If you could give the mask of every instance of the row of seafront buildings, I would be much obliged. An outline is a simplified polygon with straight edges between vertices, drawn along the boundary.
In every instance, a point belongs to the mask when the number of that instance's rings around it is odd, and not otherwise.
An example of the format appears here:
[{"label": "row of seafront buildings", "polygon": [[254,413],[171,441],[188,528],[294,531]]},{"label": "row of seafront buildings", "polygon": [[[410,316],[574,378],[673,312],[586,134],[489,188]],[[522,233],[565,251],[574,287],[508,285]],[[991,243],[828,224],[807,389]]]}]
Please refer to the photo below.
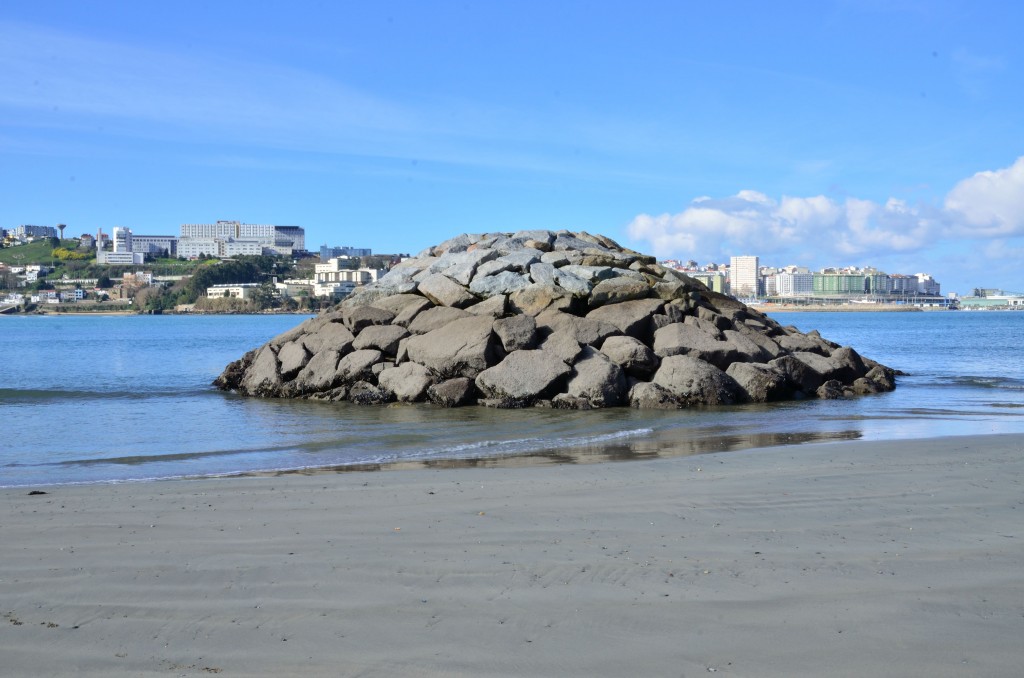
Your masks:
[{"label": "row of seafront buildings", "polygon": [[826,268],[816,271],[793,265],[780,268],[761,266],[758,256],[733,256],[728,264],[699,266],[694,261],[684,262],[669,260],[666,264],[702,282],[712,290],[746,299],[764,299],[794,302],[843,303],[852,301],[893,302],[911,302],[920,304],[945,305],[949,300],[942,297],[940,283],[929,274],[889,274],[870,267]]}]

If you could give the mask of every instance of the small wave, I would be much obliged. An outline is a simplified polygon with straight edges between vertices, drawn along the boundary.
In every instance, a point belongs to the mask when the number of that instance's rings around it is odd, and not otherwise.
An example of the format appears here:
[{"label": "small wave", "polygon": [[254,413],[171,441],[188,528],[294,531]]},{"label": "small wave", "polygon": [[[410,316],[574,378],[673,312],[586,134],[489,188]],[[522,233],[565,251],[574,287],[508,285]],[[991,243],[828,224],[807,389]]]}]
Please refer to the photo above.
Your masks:
[{"label": "small wave", "polygon": [[53,401],[102,400],[123,400],[130,399],[134,400],[143,399],[208,395],[206,389],[186,389],[153,391],[149,390],[128,391],[124,390],[82,390],[60,389],[20,389],[0,388],[0,403],[9,404],[38,404]]},{"label": "small wave", "polygon": [[950,377],[945,383],[949,386],[988,389],[1024,390],[1024,381],[1015,378],[1002,376],[978,376],[962,375]]}]

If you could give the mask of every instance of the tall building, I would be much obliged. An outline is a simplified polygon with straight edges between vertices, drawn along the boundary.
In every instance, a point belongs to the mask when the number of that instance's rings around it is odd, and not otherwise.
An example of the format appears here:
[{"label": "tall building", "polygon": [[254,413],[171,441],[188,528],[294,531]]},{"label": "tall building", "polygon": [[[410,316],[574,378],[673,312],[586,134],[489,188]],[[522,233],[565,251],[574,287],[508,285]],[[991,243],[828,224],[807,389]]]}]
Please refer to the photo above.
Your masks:
[{"label": "tall building", "polygon": [[123,227],[113,227],[113,252],[132,252],[132,233],[130,229]]},{"label": "tall building", "polygon": [[30,225],[21,225],[12,230],[16,238],[25,239],[31,237],[35,238],[50,237],[57,237],[58,233],[56,228],[48,226]]},{"label": "tall building", "polygon": [[743,256],[734,256],[730,258],[730,281],[731,295],[739,297],[754,297],[759,295],[761,291],[759,269],[759,257],[748,255]]},{"label": "tall building", "polygon": [[203,255],[222,257],[249,254],[265,254],[291,256],[293,252],[305,250],[304,229],[297,226],[277,226],[266,224],[247,224],[236,221],[220,220],[213,224],[182,224],[180,228],[180,237],[178,241],[178,255],[185,257],[197,257]]},{"label": "tall building", "polygon": [[815,274],[808,272],[789,272],[787,271],[778,273],[774,276],[775,280],[775,294],[782,297],[791,297],[808,296],[812,294],[814,289],[813,280]]}]

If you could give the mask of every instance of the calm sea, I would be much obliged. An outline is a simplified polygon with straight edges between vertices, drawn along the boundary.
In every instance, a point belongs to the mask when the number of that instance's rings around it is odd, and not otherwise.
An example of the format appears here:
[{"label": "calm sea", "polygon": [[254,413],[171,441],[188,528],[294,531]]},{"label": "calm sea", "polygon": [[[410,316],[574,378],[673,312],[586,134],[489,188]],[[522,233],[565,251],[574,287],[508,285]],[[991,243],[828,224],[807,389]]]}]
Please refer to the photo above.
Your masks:
[{"label": "calm sea", "polygon": [[479,460],[507,456],[533,456],[565,461],[638,458],[834,440],[915,438],[950,435],[1024,432],[1024,367],[1020,342],[1024,334],[1024,312],[777,313],[776,319],[857,349],[864,355],[909,373],[893,393],[836,401],[815,401],[670,412],[647,412],[625,408],[587,412],[540,410],[499,411],[473,407],[446,411],[429,405],[374,407],[319,402],[247,399],[215,390],[209,384],[227,363],[304,319],[300,316],[36,316],[0,317],[0,486],[104,482],[341,466],[358,469],[395,461]]}]

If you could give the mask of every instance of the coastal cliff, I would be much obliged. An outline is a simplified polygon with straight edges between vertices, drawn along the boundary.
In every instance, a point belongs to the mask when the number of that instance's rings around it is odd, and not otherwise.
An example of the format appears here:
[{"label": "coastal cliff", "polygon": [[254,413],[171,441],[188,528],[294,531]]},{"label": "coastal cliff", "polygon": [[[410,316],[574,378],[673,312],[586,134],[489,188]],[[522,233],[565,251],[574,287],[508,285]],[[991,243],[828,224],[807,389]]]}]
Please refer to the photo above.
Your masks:
[{"label": "coastal cliff", "polygon": [[895,389],[895,371],[817,335],[786,327],[730,297],[710,291],[702,283],[656,263],[655,258],[624,248],[605,236],[542,230],[511,233],[462,234],[397,265],[376,283],[360,289],[336,307],[275,338],[227,366],[213,384],[248,396],[309,398],[373,404],[428,401],[447,407],[474,404],[497,407],[547,406],[572,409],[618,406],[664,409],[805,398],[841,398]]}]

